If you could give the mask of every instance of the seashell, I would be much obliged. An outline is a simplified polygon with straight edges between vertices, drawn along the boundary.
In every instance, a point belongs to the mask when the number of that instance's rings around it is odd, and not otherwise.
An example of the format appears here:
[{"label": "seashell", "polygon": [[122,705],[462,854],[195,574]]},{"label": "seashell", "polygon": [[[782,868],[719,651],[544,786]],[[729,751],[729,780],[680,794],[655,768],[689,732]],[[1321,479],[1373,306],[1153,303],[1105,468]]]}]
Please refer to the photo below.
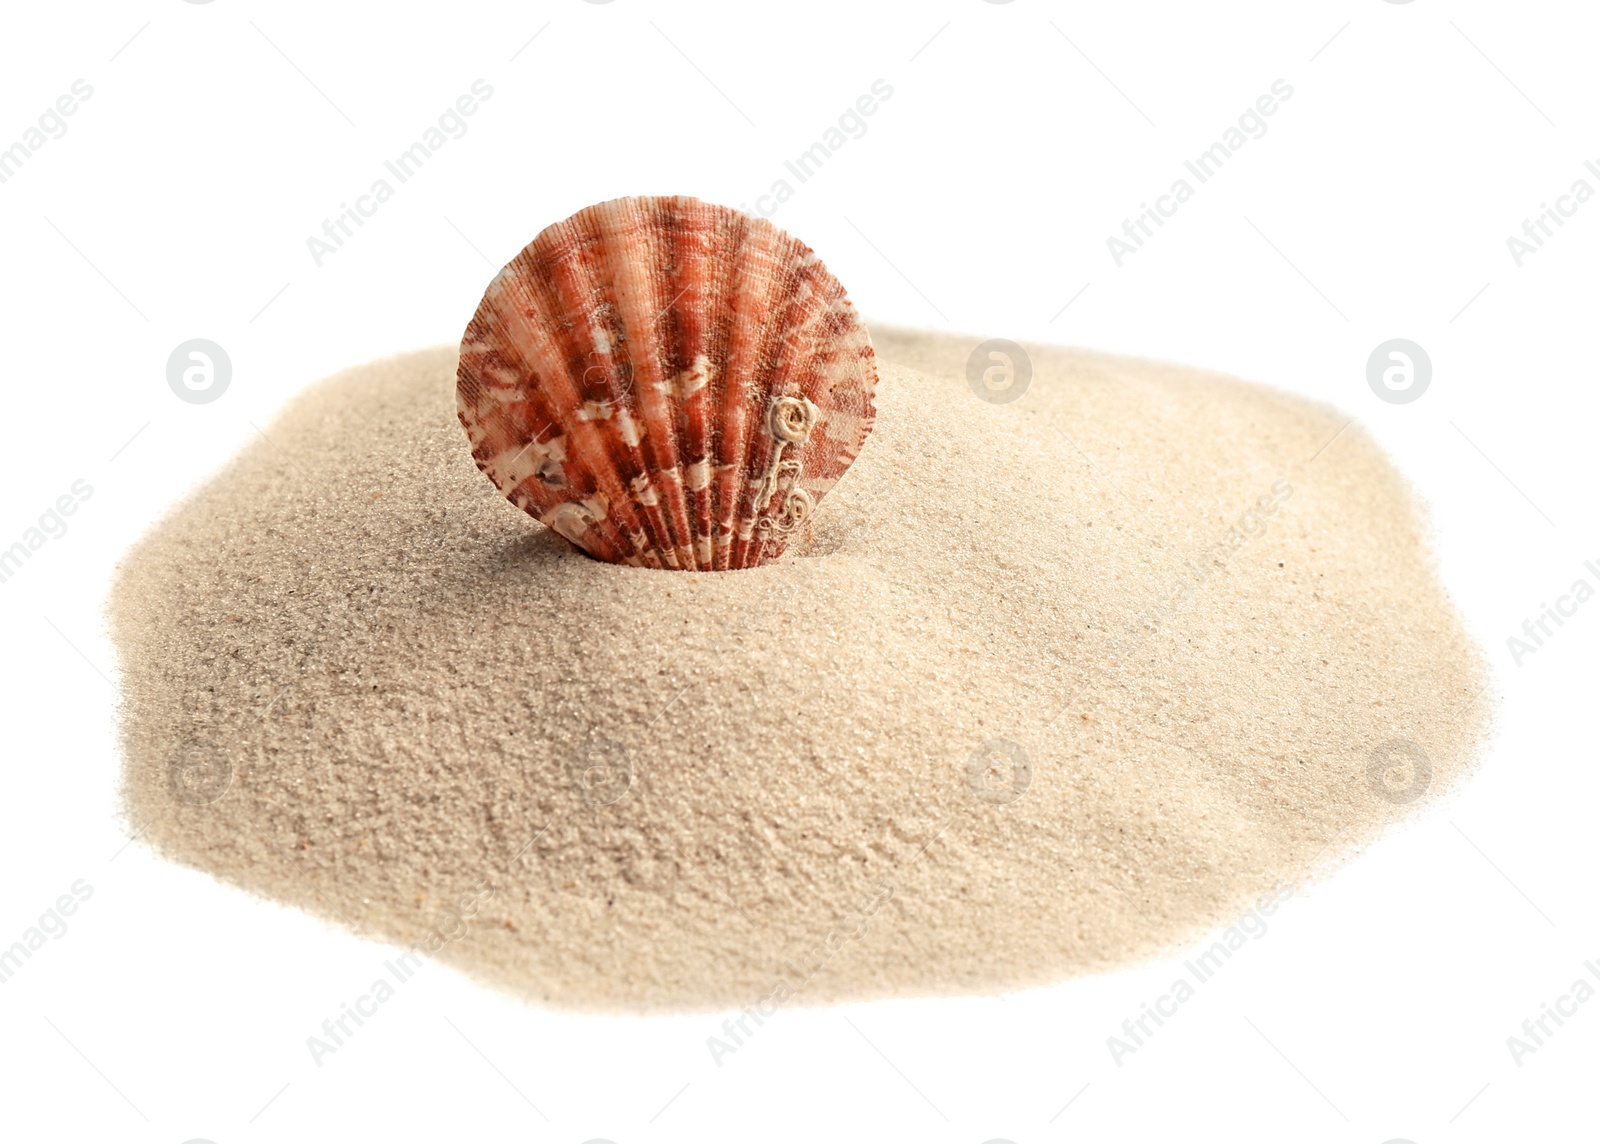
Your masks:
[{"label": "seashell", "polygon": [[869,335],[841,286],[810,249],[765,220],[688,197],[630,197],[594,205],[544,230],[492,280],[462,339],[458,368],[458,412],[478,466],[510,500],[585,552],[604,561],[673,569],[737,569],[774,561],[858,454],[873,425],[876,367]]}]

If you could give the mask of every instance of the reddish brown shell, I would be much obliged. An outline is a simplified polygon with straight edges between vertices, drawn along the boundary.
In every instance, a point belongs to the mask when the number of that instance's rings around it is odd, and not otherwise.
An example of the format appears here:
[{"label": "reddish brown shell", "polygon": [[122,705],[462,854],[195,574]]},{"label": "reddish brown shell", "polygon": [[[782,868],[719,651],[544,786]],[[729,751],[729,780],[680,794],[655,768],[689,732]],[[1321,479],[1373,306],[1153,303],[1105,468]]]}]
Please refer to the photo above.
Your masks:
[{"label": "reddish brown shell", "polygon": [[462,340],[458,370],[458,411],[478,466],[511,501],[600,560],[674,569],[736,569],[772,561],[782,554],[792,534],[849,467],[873,427],[876,372],[870,338],[840,284],[809,248],[764,220],[687,197],[632,197],[591,206],[541,232],[491,283]]}]

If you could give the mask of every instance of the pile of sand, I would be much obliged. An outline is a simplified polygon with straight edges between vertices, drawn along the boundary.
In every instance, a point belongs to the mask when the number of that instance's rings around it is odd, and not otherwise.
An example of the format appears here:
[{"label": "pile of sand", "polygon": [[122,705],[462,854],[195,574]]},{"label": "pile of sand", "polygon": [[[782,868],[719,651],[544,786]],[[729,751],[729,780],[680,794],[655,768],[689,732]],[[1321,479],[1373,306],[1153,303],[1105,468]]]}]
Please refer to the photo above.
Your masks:
[{"label": "pile of sand", "polygon": [[1184,368],[1065,349],[1035,347],[1032,388],[1012,405],[979,401],[964,378],[972,340],[880,330],[879,426],[855,465],[817,511],[811,547],[773,566],[731,573],[671,573],[595,563],[505,501],[475,468],[454,411],[454,349],[413,353],[346,372],[301,395],[245,452],[145,537],[125,560],[110,602],[121,667],[127,815],[161,854],[553,1004],[611,1008],[683,1008],[1005,989],[1048,982],[1155,954],[1233,918],[1269,887],[1301,881],[1452,782],[1469,762],[1487,720],[1484,668],[1436,579],[1410,490],[1364,433],[1331,410],[1264,388]]}]

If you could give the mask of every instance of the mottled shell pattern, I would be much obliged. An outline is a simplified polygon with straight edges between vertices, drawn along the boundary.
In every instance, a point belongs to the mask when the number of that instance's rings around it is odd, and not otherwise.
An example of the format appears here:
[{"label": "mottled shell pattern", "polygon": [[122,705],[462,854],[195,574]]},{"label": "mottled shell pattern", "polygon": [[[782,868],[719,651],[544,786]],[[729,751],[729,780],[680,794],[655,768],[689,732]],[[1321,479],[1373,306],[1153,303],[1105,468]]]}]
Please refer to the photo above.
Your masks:
[{"label": "mottled shell pattern", "polygon": [[874,424],[876,371],[870,338],[843,289],[811,250],[767,221],[687,197],[632,197],[600,203],[546,229],[493,279],[463,338],[458,367],[458,411],[478,466],[511,501],[598,560],[658,568],[716,571],[774,561],[855,458]]}]

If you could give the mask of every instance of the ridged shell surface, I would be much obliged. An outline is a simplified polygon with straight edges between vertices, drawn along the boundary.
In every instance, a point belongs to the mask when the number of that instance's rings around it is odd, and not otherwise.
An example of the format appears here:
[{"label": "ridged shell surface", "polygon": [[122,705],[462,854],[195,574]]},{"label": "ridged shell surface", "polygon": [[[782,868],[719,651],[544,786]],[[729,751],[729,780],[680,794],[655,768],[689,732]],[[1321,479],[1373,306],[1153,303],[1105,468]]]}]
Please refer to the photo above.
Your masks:
[{"label": "ridged shell surface", "polygon": [[873,426],[876,370],[870,338],[843,289],[810,248],[764,220],[688,197],[633,197],[591,206],[545,230],[493,279],[462,340],[457,375],[458,412],[478,465],[513,502],[597,559],[659,568],[723,570],[749,567],[775,560],[854,459]]}]

